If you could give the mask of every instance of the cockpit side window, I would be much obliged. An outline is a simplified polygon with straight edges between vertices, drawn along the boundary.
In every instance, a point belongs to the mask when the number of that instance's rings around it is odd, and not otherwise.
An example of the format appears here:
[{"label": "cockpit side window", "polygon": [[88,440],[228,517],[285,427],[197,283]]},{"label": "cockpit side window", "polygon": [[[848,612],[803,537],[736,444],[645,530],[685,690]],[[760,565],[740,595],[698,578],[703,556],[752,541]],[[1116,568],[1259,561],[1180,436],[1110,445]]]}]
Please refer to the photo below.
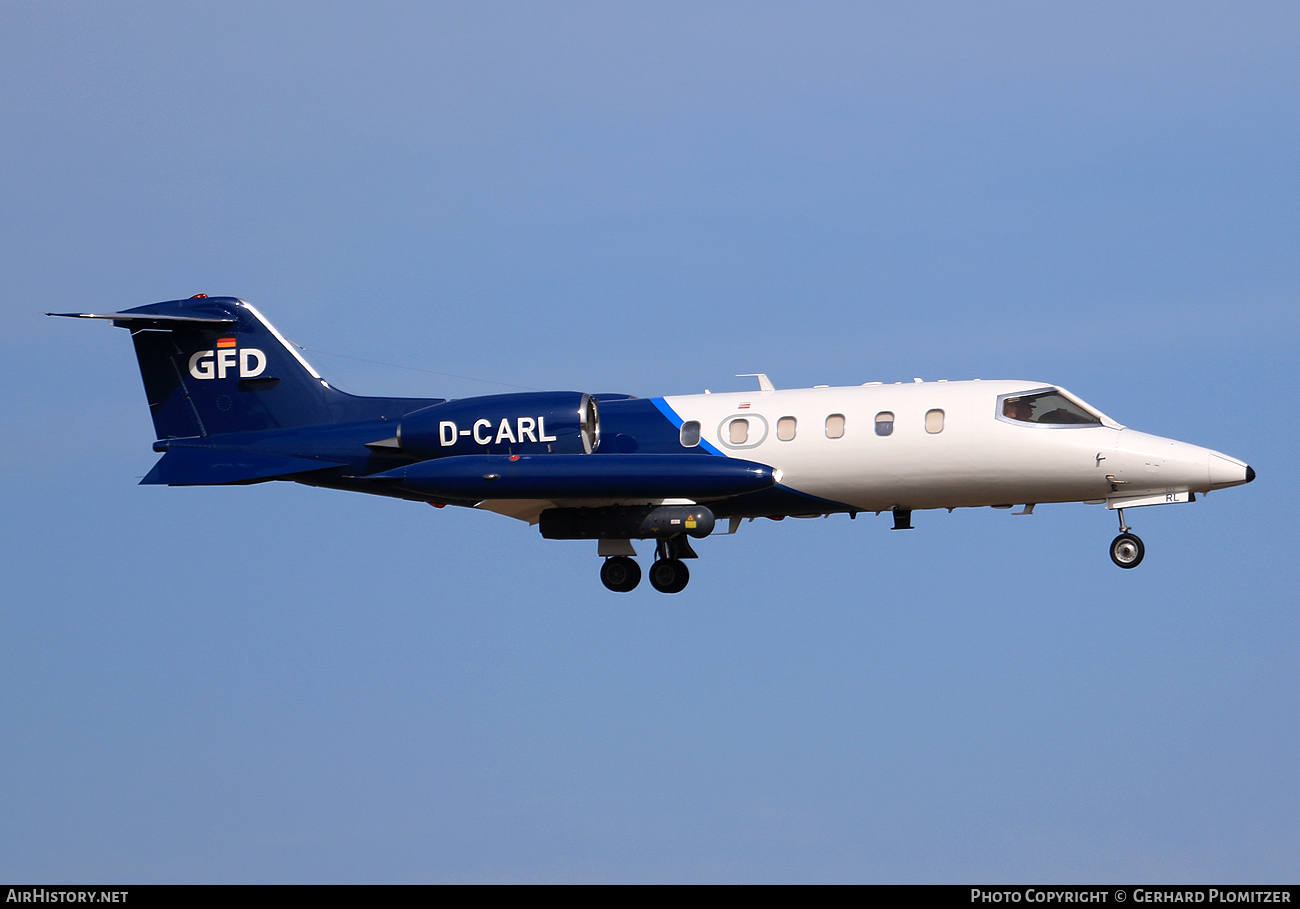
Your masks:
[{"label": "cockpit side window", "polygon": [[1013,421],[1043,425],[1101,425],[1101,419],[1068,399],[1055,390],[1019,395],[1009,395],[1003,398],[1001,416]]}]

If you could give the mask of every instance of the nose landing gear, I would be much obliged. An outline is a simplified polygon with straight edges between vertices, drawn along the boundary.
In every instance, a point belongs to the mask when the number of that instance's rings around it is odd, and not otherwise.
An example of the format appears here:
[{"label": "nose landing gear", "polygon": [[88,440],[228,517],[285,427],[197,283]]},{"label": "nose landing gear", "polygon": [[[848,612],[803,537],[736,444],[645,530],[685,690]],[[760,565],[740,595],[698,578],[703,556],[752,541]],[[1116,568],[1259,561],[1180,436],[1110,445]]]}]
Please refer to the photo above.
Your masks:
[{"label": "nose landing gear", "polygon": [[1138,536],[1130,532],[1131,528],[1124,521],[1123,508],[1117,509],[1121,533],[1110,543],[1110,556],[1115,565],[1121,568],[1128,569],[1134,568],[1142,562],[1145,552],[1144,544]]},{"label": "nose landing gear", "polygon": [[1110,556],[1113,562],[1121,568],[1130,569],[1140,564],[1144,556],[1144,544],[1138,536],[1125,532],[1117,536],[1112,542],[1110,548]]}]

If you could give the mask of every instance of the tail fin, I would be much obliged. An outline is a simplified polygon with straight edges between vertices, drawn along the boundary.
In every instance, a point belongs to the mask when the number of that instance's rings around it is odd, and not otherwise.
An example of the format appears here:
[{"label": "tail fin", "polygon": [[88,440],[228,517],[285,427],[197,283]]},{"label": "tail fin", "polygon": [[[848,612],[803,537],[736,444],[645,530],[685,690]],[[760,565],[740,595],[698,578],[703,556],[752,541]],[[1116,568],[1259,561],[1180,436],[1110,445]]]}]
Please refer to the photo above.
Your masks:
[{"label": "tail fin", "polygon": [[104,319],[131,332],[158,439],[182,438],[323,424],[348,418],[355,398],[333,388],[252,305],[233,297],[199,297],[158,303],[110,314],[53,313],[49,314]]}]

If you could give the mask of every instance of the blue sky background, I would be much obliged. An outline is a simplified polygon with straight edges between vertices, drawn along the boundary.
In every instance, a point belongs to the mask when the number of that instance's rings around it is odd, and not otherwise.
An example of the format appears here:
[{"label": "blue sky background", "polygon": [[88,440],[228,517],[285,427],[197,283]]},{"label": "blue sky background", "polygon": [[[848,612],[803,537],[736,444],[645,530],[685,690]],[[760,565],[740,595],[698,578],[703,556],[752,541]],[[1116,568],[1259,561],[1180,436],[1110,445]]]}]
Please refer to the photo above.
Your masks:
[{"label": "blue sky background", "polygon": [[[1300,626],[1296,606],[1296,353],[1300,322],[1300,9],[1294,4],[478,4],[436,5],[7,3],[0,7],[0,261],[6,329],[0,641],[0,879],[62,881],[1295,881],[1300,874]],[[948,378],[1020,378],[1060,383],[1127,425],[1226,451],[1254,465],[1260,480],[1191,505],[1130,513],[1149,550],[1138,571],[1118,571],[1105,555],[1117,521],[1099,506],[1044,506],[1029,518],[989,510],[917,514],[914,533],[887,533],[888,516],[756,523],[704,544],[685,593],[612,595],[600,587],[592,544],[551,542],[508,518],[280,484],[224,489],[141,488],[153,434],[126,332],[43,318],[43,310],[110,310],[203,292],[253,301],[339,386],[357,393],[466,396],[517,386],[655,395],[752,387],[733,373],[766,371],[779,386]]]}]

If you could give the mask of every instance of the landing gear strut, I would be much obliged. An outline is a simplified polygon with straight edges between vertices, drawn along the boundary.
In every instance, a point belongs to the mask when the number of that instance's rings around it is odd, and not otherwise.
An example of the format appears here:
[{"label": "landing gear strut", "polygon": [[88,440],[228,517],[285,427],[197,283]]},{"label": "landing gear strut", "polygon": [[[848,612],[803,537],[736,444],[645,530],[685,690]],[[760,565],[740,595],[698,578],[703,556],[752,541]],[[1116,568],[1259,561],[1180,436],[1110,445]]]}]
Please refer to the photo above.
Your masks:
[{"label": "landing gear strut", "polygon": [[650,582],[655,589],[664,593],[678,593],[686,587],[689,581],[689,572],[682,559],[698,558],[685,535],[678,535],[673,537],[660,539],[656,549],[656,560],[649,569]]},{"label": "landing gear strut", "polygon": [[616,592],[630,592],[639,584],[642,574],[641,568],[633,559],[625,556],[619,556],[606,559],[600,572],[601,581],[609,589]]},{"label": "landing gear strut", "polygon": [[[658,539],[655,560],[648,570],[650,581],[656,590],[665,593],[678,593],[688,585],[689,571],[682,560],[698,558],[685,534],[677,534],[671,537]],[[600,572],[601,581],[609,590],[617,592],[630,592],[638,586],[642,576],[642,570],[636,561],[628,555],[614,555],[610,553],[603,563]],[[601,545],[604,554],[621,550],[634,554],[629,543],[619,547],[616,539],[607,549],[605,540]]]},{"label": "landing gear strut", "polygon": [[1141,539],[1136,535],[1130,532],[1131,528],[1124,521],[1123,509],[1117,509],[1121,533],[1110,543],[1110,556],[1113,562],[1120,568],[1129,569],[1137,567],[1144,558],[1145,548]]}]

